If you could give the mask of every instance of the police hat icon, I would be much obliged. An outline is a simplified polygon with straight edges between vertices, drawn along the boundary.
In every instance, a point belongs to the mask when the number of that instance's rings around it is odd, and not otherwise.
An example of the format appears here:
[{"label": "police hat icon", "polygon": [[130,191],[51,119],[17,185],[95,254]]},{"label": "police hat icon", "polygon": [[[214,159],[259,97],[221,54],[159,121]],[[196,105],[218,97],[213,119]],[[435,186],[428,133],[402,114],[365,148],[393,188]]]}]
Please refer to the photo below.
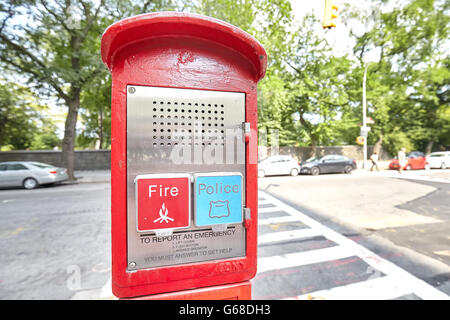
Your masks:
[{"label": "police hat icon", "polygon": [[210,206],[209,211],[209,217],[214,218],[228,217],[230,215],[229,202],[228,200],[223,201],[219,200],[217,201],[211,201],[209,202]]}]

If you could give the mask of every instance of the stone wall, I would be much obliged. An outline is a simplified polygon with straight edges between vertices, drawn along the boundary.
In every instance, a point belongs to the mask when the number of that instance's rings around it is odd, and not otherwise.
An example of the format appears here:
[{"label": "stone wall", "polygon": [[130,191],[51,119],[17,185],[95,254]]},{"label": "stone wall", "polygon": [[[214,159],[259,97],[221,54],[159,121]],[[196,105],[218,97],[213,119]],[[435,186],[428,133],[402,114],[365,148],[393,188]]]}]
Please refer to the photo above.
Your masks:
[{"label": "stone wall", "polygon": [[[63,167],[61,159],[62,151],[44,150],[37,151],[16,151],[0,152],[0,162],[9,161],[36,161],[51,164],[59,167]],[[75,151],[75,170],[106,170],[110,169],[110,150],[83,150],[79,151]]]},{"label": "stone wall", "polygon": [[[330,154],[337,154],[346,156],[355,160],[363,160],[363,147],[354,145],[349,145],[345,146],[336,146],[316,147],[316,155],[318,157]],[[301,161],[305,160],[313,156],[311,147],[278,147],[278,154],[283,155],[288,155],[293,156],[296,160]],[[270,155],[271,155],[271,147],[258,146],[258,158],[262,159]],[[379,160],[390,160],[391,156],[383,150],[381,150]],[[372,154],[373,146],[368,146],[368,158]],[[276,154],[277,150],[274,150],[275,155]]]},{"label": "stone wall", "polygon": [[[84,150],[80,151],[75,151],[75,170],[106,170],[110,169],[110,150]],[[0,162],[9,161],[36,161],[51,164],[62,167],[61,156],[61,151],[45,150],[41,151],[16,151],[0,152]],[[329,154],[338,154],[347,156],[358,161],[363,159],[363,146],[358,146],[350,145],[347,146],[317,147],[317,156],[321,156]],[[311,157],[311,147],[279,147],[278,153],[282,155],[290,155],[300,162]],[[270,155],[271,151],[270,147],[258,146],[258,158],[262,159]],[[391,160],[390,155],[382,150],[380,156],[380,160]],[[368,158],[371,154],[373,146],[368,146]]]}]

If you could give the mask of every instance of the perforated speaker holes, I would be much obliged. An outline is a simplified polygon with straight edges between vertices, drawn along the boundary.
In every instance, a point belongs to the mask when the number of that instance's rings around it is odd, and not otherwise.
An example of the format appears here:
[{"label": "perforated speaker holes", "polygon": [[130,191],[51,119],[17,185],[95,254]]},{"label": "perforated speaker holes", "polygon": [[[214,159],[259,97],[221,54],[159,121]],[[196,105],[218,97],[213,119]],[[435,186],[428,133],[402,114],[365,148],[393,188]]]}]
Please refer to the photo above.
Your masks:
[{"label": "perforated speaker holes", "polygon": [[192,146],[193,145],[212,146],[225,145],[225,118],[226,120],[225,106],[220,103],[207,103],[191,102],[169,101],[161,101],[153,100],[152,107],[152,114],[151,133],[154,147],[182,145]]}]

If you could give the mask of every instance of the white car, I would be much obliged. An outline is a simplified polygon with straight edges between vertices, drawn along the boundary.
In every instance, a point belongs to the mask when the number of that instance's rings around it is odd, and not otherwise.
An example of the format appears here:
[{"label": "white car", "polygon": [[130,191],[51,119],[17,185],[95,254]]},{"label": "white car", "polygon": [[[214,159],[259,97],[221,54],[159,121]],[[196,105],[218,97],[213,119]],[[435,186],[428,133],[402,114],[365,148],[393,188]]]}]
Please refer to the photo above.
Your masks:
[{"label": "white car", "polygon": [[445,151],[443,152],[434,152],[430,154],[430,155],[426,157],[429,164],[431,168],[438,168],[445,169],[450,167],[450,151]]},{"label": "white car", "polygon": [[298,162],[294,158],[290,156],[280,155],[271,156],[262,160],[258,161],[258,177],[262,177],[272,175],[286,175],[297,176],[300,171],[300,167]]}]

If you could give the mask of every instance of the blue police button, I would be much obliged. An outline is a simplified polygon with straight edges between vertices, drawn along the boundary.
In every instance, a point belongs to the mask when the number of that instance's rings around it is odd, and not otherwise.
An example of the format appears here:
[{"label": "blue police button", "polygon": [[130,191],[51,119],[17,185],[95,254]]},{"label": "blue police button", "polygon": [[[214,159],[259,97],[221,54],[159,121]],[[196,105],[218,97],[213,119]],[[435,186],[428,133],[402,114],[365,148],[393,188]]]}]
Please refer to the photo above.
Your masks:
[{"label": "blue police button", "polygon": [[243,185],[242,178],[242,174],[238,173],[206,173],[195,175],[194,190],[194,218],[196,226],[208,226],[222,224],[242,223],[243,219],[243,193],[242,189]]}]

